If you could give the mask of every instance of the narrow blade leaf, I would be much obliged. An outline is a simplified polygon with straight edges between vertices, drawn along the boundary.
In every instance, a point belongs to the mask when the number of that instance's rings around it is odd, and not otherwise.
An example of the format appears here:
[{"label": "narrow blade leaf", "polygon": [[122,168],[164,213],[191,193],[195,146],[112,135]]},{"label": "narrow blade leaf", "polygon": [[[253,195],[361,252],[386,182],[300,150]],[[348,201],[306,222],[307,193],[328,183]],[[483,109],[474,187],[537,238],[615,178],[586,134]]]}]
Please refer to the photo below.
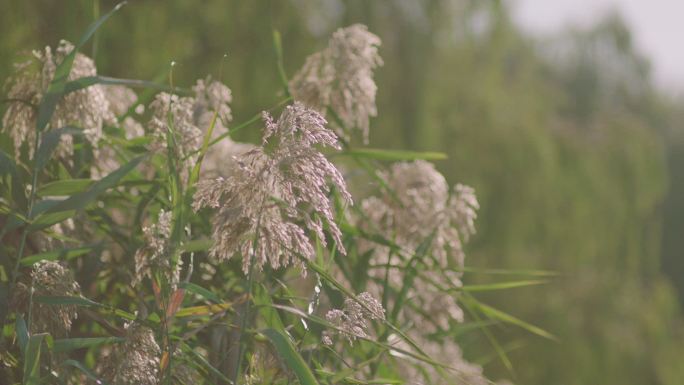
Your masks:
[{"label": "narrow blade leaf", "polygon": [[339,154],[362,158],[386,161],[400,161],[423,160],[442,160],[447,159],[447,155],[445,153],[437,152],[422,152],[398,150],[392,150],[368,148],[360,148],[356,149],[349,149]]},{"label": "narrow blade leaf", "polygon": [[296,351],[292,342],[288,336],[282,332],[274,329],[266,329],[263,332],[271,341],[280,355],[288,366],[295,374],[302,385],[319,385],[315,377],[299,353]]},{"label": "narrow blade leaf", "polygon": [[54,345],[53,352],[56,353],[66,352],[78,349],[87,348],[103,345],[123,342],[126,339],[118,337],[95,337],[91,338],[81,338],[59,339],[55,340]]}]

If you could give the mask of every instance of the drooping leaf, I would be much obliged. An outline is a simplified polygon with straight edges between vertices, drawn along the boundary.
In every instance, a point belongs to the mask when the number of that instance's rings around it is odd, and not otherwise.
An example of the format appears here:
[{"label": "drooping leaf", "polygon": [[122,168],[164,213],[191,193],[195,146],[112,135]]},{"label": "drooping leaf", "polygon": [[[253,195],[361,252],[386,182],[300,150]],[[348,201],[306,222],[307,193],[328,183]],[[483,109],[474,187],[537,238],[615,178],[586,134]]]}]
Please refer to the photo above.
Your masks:
[{"label": "drooping leaf", "polygon": [[220,303],[217,304],[198,306],[182,308],[176,312],[175,317],[179,318],[191,316],[199,316],[210,315],[226,311],[232,308],[232,305],[228,303]]},{"label": "drooping leaf", "polygon": [[188,91],[180,88],[171,87],[167,85],[154,82],[141,80],[116,78],[98,75],[79,78],[68,82],[65,86],[64,93],[67,94],[96,84],[107,85],[119,85],[136,88],[146,88],[161,91],[171,92],[179,94],[183,94],[188,93]]},{"label": "drooping leaf", "polygon": [[70,296],[37,296],[32,299],[37,302],[42,303],[53,305],[73,305],[87,307],[107,307],[92,300],[82,297]]},{"label": "drooping leaf", "polygon": [[109,12],[105,14],[89,26],[79,40],[72,51],[66,55],[60,64],[56,67],[54,77],[47,90],[38,108],[38,115],[36,121],[36,132],[42,132],[46,128],[53,115],[59,101],[66,91],[66,86],[71,69],[78,50],[84,45],[101,25],[125,4],[125,1],[117,5]]},{"label": "drooping leaf", "polygon": [[51,339],[50,335],[46,333],[31,335],[27,343],[24,356],[23,379],[23,385],[36,385],[40,384],[40,366],[42,345],[45,339]]},{"label": "drooping leaf", "polygon": [[28,205],[24,187],[25,185],[17,169],[14,159],[8,154],[1,150],[0,151],[0,179],[5,178],[5,182],[9,184],[10,193],[16,207],[25,212]]},{"label": "drooping leaf", "polygon": [[70,366],[74,367],[78,369],[86,375],[89,379],[93,380],[96,384],[101,385],[107,385],[107,383],[100,379],[95,373],[80,362],[75,360],[70,359],[63,362],[62,363],[63,366]]},{"label": "drooping leaf", "polygon": [[94,181],[90,179],[63,179],[48,183],[42,186],[37,190],[37,194],[39,197],[52,196],[68,196],[85,191],[88,187],[94,183]]},{"label": "drooping leaf", "polygon": [[475,310],[473,304],[471,303],[476,301],[469,301],[467,297],[466,300],[462,302],[466,311],[474,318],[478,326],[494,349],[497,355],[501,361],[507,369],[512,375],[515,375],[515,371],[512,363],[506,352],[502,347],[496,338],[493,334],[489,329],[486,324],[484,324]]},{"label": "drooping leaf", "polygon": [[42,170],[51,158],[53,153],[56,149],[60,142],[62,135],[75,135],[82,134],[82,130],[76,127],[68,126],[50,130],[42,135],[39,145],[34,156],[34,172],[36,173]]},{"label": "drooping leaf", "polygon": [[210,239],[200,239],[198,240],[194,240],[186,242],[182,245],[182,252],[194,252],[205,251],[210,249],[214,242]]},{"label": "drooping leaf", "polygon": [[52,261],[55,260],[69,260],[85,254],[97,248],[100,245],[86,245],[80,247],[60,249],[32,255],[22,258],[20,263],[24,266],[29,266],[39,261],[44,260]]},{"label": "drooping leaf", "polygon": [[287,365],[295,374],[302,385],[319,385],[315,377],[301,356],[296,350],[292,342],[285,332],[273,329],[267,329],[262,332],[270,339],[279,355],[284,360]]},{"label": "drooping leaf", "polygon": [[188,282],[183,282],[178,286],[198,295],[215,303],[222,303],[221,299],[215,294],[208,290],[198,285]]},{"label": "drooping leaf", "polygon": [[56,353],[66,352],[78,349],[86,348],[109,344],[119,343],[125,341],[125,338],[115,337],[94,337],[92,338],[78,338],[58,339],[54,341],[54,345],[53,352]]},{"label": "drooping leaf", "polygon": [[122,178],[134,169],[140,163],[147,158],[147,155],[141,155],[131,160],[127,163],[103,178],[91,185],[86,191],[73,195],[69,198],[53,205],[46,210],[45,213],[53,213],[62,211],[77,210],[83,209],[102,193],[110,188],[114,187],[118,182]]},{"label": "drooping leaf", "polygon": [[399,150],[393,150],[369,148],[359,148],[357,149],[350,149],[340,153],[339,155],[345,155],[362,158],[386,161],[401,161],[424,160],[430,160],[430,161],[447,159],[447,155],[445,153],[437,152],[422,152]]},{"label": "drooping leaf", "polygon": [[534,334],[554,341],[558,341],[558,338],[552,334],[534,325],[530,324],[511,315],[475,300],[471,297],[465,297],[468,302],[476,309],[486,316],[495,319],[520,327]]},{"label": "drooping leaf", "polygon": [[61,211],[52,213],[48,213],[40,216],[33,221],[29,226],[29,231],[37,231],[51,226],[55,224],[63,221],[74,216],[76,212],[75,210],[69,210],[67,211]]},{"label": "drooping leaf", "polygon": [[546,284],[550,282],[547,280],[524,280],[520,281],[500,282],[488,284],[472,285],[466,285],[460,288],[460,290],[469,292],[486,291],[503,290]]},{"label": "drooping leaf", "polygon": [[15,327],[15,331],[21,352],[25,354],[26,347],[29,339],[29,335],[28,331],[27,326],[23,317],[21,314],[17,314],[16,319]]}]

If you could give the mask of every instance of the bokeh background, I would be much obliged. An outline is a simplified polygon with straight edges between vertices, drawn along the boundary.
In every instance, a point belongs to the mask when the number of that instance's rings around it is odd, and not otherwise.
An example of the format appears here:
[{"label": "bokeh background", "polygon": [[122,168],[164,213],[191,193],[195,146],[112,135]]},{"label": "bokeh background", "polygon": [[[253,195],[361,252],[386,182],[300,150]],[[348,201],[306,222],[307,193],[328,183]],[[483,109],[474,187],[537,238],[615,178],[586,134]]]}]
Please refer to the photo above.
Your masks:
[{"label": "bokeh background", "polygon": [[[684,105],[677,88],[660,75],[655,81],[648,47],[637,43],[629,23],[617,12],[585,12],[591,17],[573,27],[549,29],[528,28],[523,22],[534,16],[535,4],[525,0],[523,17],[516,17],[519,4],[487,0],[319,0],[225,1],[133,0],[98,32],[96,45],[89,44],[85,52],[95,56],[101,74],[127,78],[154,79],[166,73],[175,60],[174,81],[185,86],[208,74],[217,74],[225,53],[223,80],[233,89],[235,121],[240,122],[282,99],[271,35],[274,28],[282,33],[285,70],[291,76],[311,53],[324,47],[332,30],[360,21],[381,37],[384,66],[377,72],[379,117],[372,122],[371,145],[375,147],[444,151],[450,158],[437,164],[452,183],[463,182],[476,187],[482,208],[478,223],[479,233],[469,248],[466,265],[485,268],[554,270],[560,274],[545,286],[510,290],[479,296],[486,302],[556,334],[560,342],[551,342],[515,328],[493,329],[515,366],[515,383],[536,385],[563,384],[680,384],[684,383]],[[85,0],[8,0],[0,2],[0,80],[5,81],[20,52],[55,44],[62,38],[76,40],[98,12],[109,10],[116,2]],[[490,379],[513,377],[482,340],[464,338],[468,358],[483,364]],[[468,273],[468,282],[490,282],[493,277]],[[242,131],[238,140],[256,140],[258,131]],[[546,5],[544,11],[560,20],[555,9]]]}]

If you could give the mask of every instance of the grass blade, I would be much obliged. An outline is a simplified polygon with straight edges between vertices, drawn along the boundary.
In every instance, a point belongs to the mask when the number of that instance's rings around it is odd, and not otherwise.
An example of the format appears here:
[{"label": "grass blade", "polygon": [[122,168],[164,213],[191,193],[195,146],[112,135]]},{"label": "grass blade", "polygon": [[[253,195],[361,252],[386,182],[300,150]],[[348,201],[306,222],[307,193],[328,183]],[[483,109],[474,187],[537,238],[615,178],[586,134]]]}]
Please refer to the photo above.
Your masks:
[{"label": "grass blade", "polygon": [[523,280],[521,281],[500,282],[496,283],[477,285],[465,285],[459,290],[463,291],[470,292],[486,291],[503,290],[526,287],[530,286],[541,285],[549,283],[549,280]]},{"label": "grass blade", "polygon": [[319,385],[315,377],[299,353],[296,351],[292,342],[288,336],[282,332],[274,329],[266,329],[263,332],[271,341],[279,354],[281,358],[283,358],[289,368],[292,369],[302,385]]},{"label": "grass blade", "polygon": [[53,115],[59,101],[66,91],[66,84],[76,55],[78,51],[104,22],[108,19],[126,3],[122,2],[115,6],[112,10],[101,17],[90,25],[83,34],[74,48],[62,61],[56,68],[54,77],[47,90],[38,108],[38,115],[36,121],[36,132],[42,132],[46,128]]},{"label": "grass blade", "polygon": [[222,302],[222,301],[218,296],[207,289],[195,284],[188,282],[181,282],[179,287],[187,290],[198,295],[218,304]]},{"label": "grass blade", "polygon": [[41,171],[49,161],[60,142],[61,136],[67,134],[72,135],[81,134],[82,130],[76,127],[66,126],[50,130],[50,131],[41,136],[41,140],[34,158],[34,173],[37,173]]},{"label": "grass blade", "polygon": [[68,296],[37,296],[32,299],[37,302],[53,305],[73,305],[87,307],[107,307],[92,300],[82,297]]},{"label": "grass blade", "polygon": [[68,196],[85,191],[88,187],[92,185],[94,181],[90,179],[66,179],[64,180],[59,180],[43,185],[37,190],[37,194],[39,197],[54,196]]},{"label": "grass blade", "polygon": [[49,334],[45,333],[32,335],[28,340],[24,355],[23,382],[24,385],[36,385],[40,384],[40,364],[42,345],[43,341],[47,338],[49,338]]},{"label": "grass blade", "polygon": [[422,152],[399,150],[392,150],[368,148],[360,148],[356,149],[349,149],[343,152],[339,153],[339,155],[345,155],[354,157],[386,161],[401,161],[424,160],[444,160],[448,158],[445,153],[437,152]]},{"label": "grass blade", "polygon": [[81,338],[59,339],[55,340],[54,343],[53,352],[56,353],[66,352],[74,350],[93,347],[108,344],[112,344],[125,341],[125,338],[115,337],[94,337],[92,338]]},{"label": "grass blade", "polygon": [[467,303],[468,301],[473,307],[489,318],[499,320],[522,328],[534,334],[557,342],[558,338],[552,334],[534,325],[528,323],[502,311],[480,302],[468,295]]},{"label": "grass blade", "polygon": [[103,385],[107,385],[107,383],[97,377],[95,373],[80,362],[75,360],[70,359],[63,362],[62,363],[63,366],[70,366],[74,367],[78,369],[86,375],[89,379],[93,380],[96,384]]},{"label": "grass blade", "polygon": [[69,260],[85,254],[97,248],[100,245],[88,245],[74,248],[67,248],[36,254],[22,258],[20,263],[24,266],[30,266],[39,261],[44,260],[52,261],[53,260]]},{"label": "grass blade", "polygon": [[93,184],[84,192],[73,195],[69,198],[47,209],[45,213],[52,213],[61,211],[76,210],[83,209],[103,192],[117,184],[119,180],[130,172],[148,156],[146,155],[142,155],[135,158],[103,178]]}]

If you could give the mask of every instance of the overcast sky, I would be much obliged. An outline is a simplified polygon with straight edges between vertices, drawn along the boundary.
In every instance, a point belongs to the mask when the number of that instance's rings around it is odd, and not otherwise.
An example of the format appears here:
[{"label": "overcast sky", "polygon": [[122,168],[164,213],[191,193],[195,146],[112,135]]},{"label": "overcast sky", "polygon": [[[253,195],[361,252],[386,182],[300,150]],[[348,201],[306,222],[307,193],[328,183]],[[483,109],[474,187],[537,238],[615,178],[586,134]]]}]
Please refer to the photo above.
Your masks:
[{"label": "overcast sky", "polygon": [[655,78],[659,84],[680,94],[684,91],[684,0],[511,0],[516,18],[524,28],[533,32],[542,32],[551,33],[568,24],[587,24],[598,19],[612,9],[618,9],[630,26],[639,50],[650,58],[653,65]]}]

